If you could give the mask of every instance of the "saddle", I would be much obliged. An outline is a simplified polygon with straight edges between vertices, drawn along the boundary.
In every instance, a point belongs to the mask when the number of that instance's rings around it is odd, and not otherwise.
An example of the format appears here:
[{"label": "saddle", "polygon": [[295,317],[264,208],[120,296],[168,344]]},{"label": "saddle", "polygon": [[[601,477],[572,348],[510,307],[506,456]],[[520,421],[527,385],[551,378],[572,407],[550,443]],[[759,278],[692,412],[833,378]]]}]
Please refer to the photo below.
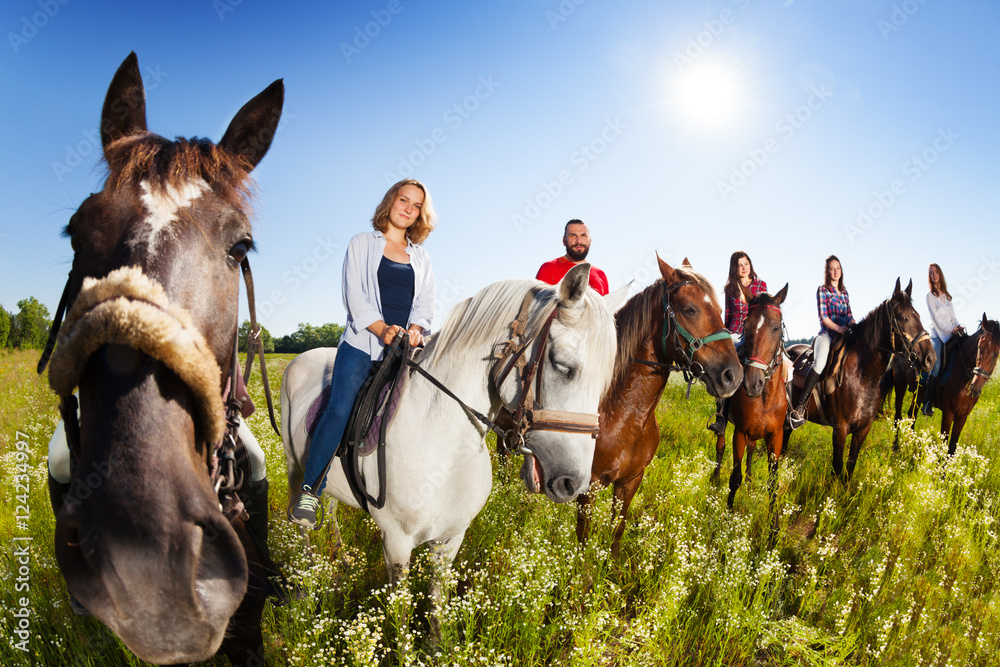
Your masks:
[{"label": "saddle", "polygon": [[[833,336],[827,364],[814,392],[818,392],[820,387],[823,387],[823,395],[830,395],[839,387],[843,379],[843,366],[847,349],[845,336]],[[814,357],[812,346],[805,344],[797,344],[787,348],[787,352],[793,363],[793,372],[792,385],[799,389],[803,388],[806,376],[813,365]]]},{"label": "saddle", "polygon": [[[390,346],[382,360],[376,363],[360,389],[354,403],[344,435],[335,455],[340,458],[348,482],[359,505],[367,512],[369,507],[382,508],[385,497],[385,441],[388,428],[401,400],[405,387],[407,362],[411,357],[407,336],[401,336]],[[369,495],[359,464],[360,459],[378,451],[379,490],[377,499]],[[306,422],[307,433],[312,437],[320,417],[331,397],[332,385],[325,385],[320,395],[314,400],[307,413]]]}]

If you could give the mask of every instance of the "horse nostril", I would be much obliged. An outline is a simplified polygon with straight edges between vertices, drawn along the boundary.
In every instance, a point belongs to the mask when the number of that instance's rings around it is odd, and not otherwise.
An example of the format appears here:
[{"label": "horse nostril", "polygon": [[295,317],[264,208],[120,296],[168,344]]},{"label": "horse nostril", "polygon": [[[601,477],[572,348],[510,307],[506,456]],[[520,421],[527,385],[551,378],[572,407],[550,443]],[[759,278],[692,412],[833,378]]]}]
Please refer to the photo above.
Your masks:
[{"label": "horse nostril", "polygon": [[732,370],[727,368],[723,371],[722,376],[723,381],[727,387],[735,383],[735,374]]}]

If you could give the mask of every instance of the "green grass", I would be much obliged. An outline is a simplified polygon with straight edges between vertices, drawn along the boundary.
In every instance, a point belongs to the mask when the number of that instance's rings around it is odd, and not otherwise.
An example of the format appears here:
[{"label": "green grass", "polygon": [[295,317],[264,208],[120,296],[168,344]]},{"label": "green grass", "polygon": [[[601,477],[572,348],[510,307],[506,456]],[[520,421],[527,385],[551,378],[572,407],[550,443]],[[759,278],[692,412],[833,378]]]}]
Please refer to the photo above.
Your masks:
[{"label": "green grass", "polygon": [[[314,533],[309,550],[283,516],[287,495],[280,439],[270,430],[257,372],[249,384],[258,410],[249,422],[266,451],[271,481],[271,548],[293,579],[307,587],[308,597],[283,608],[265,608],[266,657],[272,665],[397,665],[399,644],[410,646],[412,665],[929,665],[1000,665],[1000,596],[997,591],[1000,473],[996,427],[1000,397],[996,382],[988,383],[953,459],[933,433],[941,417],[920,420],[915,434],[905,429],[899,453],[892,452],[892,424],[876,422],[849,484],[832,479],[830,429],[809,424],[795,433],[780,467],[773,515],[768,492],[766,456],[759,449],[753,478],[744,482],[732,512],[726,511],[730,452],[717,485],[709,481],[714,462],[714,437],[704,428],[715,406],[699,386],[686,401],[681,383],[670,383],[659,408],[661,444],[634,502],[619,561],[610,557],[611,490],[597,492],[592,508],[593,538],[583,547],[575,539],[575,505],[561,506],[525,493],[516,471],[521,461],[494,461],[495,483],[489,502],[470,528],[454,568],[444,574],[450,595],[441,613],[442,641],[434,648],[427,642],[427,587],[433,568],[425,550],[417,553],[406,585],[388,588],[376,527],[368,517],[347,507],[338,511],[344,547],[338,554],[326,529]],[[32,372],[38,353],[20,352],[0,355],[0,467],[5,482],[0,527],[6,549],[0,561],[0,598],[4,607],[1,664],[86,665],[141,665],[97,622],[72,615],[52,550],[53,521],[45,486],[45,447],[57,417],[55,398]],[[13,648],[19,597],[11,537],[30,535],[30,657]],[[28,470],[30,518],[24,531],[14,521],[18,464]],[[276,396],[289,355],[269,355],[269,373]],[[226,665],[224,657],[205,664]]]}]

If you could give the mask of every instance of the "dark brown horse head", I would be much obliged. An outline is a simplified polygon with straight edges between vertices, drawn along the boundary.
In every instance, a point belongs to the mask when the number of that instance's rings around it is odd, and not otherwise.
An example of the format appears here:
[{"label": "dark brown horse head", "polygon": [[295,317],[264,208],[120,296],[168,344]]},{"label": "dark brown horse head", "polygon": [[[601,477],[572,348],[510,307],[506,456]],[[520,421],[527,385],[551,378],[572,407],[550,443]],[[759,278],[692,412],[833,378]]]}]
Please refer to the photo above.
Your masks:
[{"label": "dark brown horse head", "polygon": [[885,303],[890,322],[890,345],[893,351],[908,356],[916,367],[929,372],[935,364],[936,357],[930,337],[922,325],[919,314],[911,301],[912,280],[910,280],[905,290],[901,289],[901,279],[897,278],[893,294]]},{"label": "dark brown horse head", "polygon": [[252,245],[249,202],[249,173],[268,150],[279,120],[284,86],[278,80],[238,111],[218,146],[205,139],[171,141],[147,131],[143,85],[134,52],[121,64],[108,90],[102,113],[101,134],[108,174],[103,189],[83,202],[66,227],[74,252],[68,295],[71,306],[50,365],[50,384],[63,397],[78,388],[80,405],[78,453],[71,490],[56,514],[56,556],[71,593],[144,661],[170,664],[203,660],[215,653],[247,587],[247,562],[239,540],[223,516],[206,468],[224,428],[221,392],[232,358],[237,326],[240,263]]},{"label": "dark brown horse head", "polygon": [[663,303],[669,305],[670,312],[665,312],[663,326],[668,329],[666,348],[663,352],[674,363],[688,363],[705,383],[708,393],[717,397],[729,397],[736,391],[743,379],[743,370],[736,353],[734,345],[723,324],[721,307],[715,295],[715,291],[705,278],[695,271],[685,257],[680,268],[675,269],[657,256],[662,279]]},{"label": "dark brown horse head", "polygon": [[975,398],[979,397],[984,386],[995,370],[1000,349],[1000,323],[988,319],[984,312],[978,335],[976,357],[970,389],[970,394]]},{"label": "dark brown horse head", "polygon": [[739,282],[748,304],[748,314],[744,322],[744,343],[746,355],[744,378],[744,386],[748,397],[756,397],[760,396],[768,379],[776,372],[781,372],[783,346],[781,305],[787,296],[788,283],[774,296],[764,293],[754,296]]}]

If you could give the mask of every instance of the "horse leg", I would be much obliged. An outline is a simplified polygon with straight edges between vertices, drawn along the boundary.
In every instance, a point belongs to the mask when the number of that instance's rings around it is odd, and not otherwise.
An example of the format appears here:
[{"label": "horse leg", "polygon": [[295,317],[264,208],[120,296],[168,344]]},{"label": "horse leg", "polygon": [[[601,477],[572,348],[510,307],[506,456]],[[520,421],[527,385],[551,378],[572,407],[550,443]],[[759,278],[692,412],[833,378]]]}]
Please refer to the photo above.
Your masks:
[{"label": "horse leg", "polygon": [[[942,409],[942,418],[940,432],[943,439],[950,439],[954,424],[956,420],[956,416],[954,410],[949,406]],[[953,454],[953,446],[949,443],[949,454]]]},{"label": "horse leg", "polygon": [[776,505],[777,472],[780,458],[782,453],[783,435],[781,431],[774,430],[766,434],[766,441],[768,449],[769,459],[769,475],[768,479],[769,499],[769,505],[772,516],[772,540],[776,538],[778,534],[778,516],[775,511]]},{"label": "horse leg", "polygon": [[717,435],[716,450],[716,466],[711,478],[713,482],[717,482],[719,478],[721,466],[725,451],[725,433]]},{"label": "horse leg", "polygon": [[[902,414],[902,408],[905,397],[905,384],[901,387],[897,384],[894,389],[894,421],[895,433],[892,449],[895,453],[899,451],[899,424]],[[911,409],[912,412],[912,404]]]},{"label": "horse leg", "polygon": [[[745,433],[738,428],[734,430],[733,439],[733,468],[729,482],[729,492],[727,500],[728,509],[732,510],[736,493],[742,483],[742,463],[746,449],[747,441]],[[748,469],[749,471],[749,458],[747,460]]]},{"label": "horse leg", "polygon": [[430,630],[429,637],[432,648],[437,646],[441,638],[441,630],[439,614],[444,604],[445,598],[442,583],[444,576],[444,571],[451,566],[464,539],[464,532],[444,540],[437,541],[431,544],[432,555],[435,571],[430,584],[429,595],[431,602],[431,609],[428,620]]},{"label": "horse leg", "polygon": [[[380,526],[383,533],[383,554],[389,581],[392,586],[408,586],[408,579],[409,563],[412,552],[416,545],[411,537],[403,533],[397,529],[393,530],[391,526],[385,527]],[[409,664],[412,652],[411,639],[409,627],[412,610],[406,603],[402,608],[394,609],[397,635],[397,644],[398,663],[403,664]]]},{"label": "horse leg", "polygon": [[950,430],[951,432],[949,443],[949,456],[953,456],[956,450],[958,441],[967,419],[970,413],[965,413],[963,414],[956,414]]},{"label": "horse leg", "polygon": [[843,469],[843,457],[847,436],[847,425],[837,423],[833,428],[832,434],[833,446],[832,463],[835,476],[842,479],[844,478]]},{"label": "horse leg", "polygon": [[618,510],[619,521],[614,532],[612,542],[612,554],[615,559],[618,559],[620,552],[620,544],[626,525],[626,520],[631,503],[644,476],[644,468],[633,477],[623,482],[615,482],[613,493],[616,500],[619,504],[619,512]]},{"label": "horse leg", "polygon": [[576,529],[578,541],[581,545],[585,544],[590,534],[590,519],[589,515],[591,499],[589,494],[582,494],[577,497],[577,529]]},{"label": "horse leg", "polygon": [[847,463],[847,479],[849,480],[853,474],[861,447],[862,447],[871,428],[871,422],[858,431],[853,433],[851,437],[851,442],[849,456]]}]

